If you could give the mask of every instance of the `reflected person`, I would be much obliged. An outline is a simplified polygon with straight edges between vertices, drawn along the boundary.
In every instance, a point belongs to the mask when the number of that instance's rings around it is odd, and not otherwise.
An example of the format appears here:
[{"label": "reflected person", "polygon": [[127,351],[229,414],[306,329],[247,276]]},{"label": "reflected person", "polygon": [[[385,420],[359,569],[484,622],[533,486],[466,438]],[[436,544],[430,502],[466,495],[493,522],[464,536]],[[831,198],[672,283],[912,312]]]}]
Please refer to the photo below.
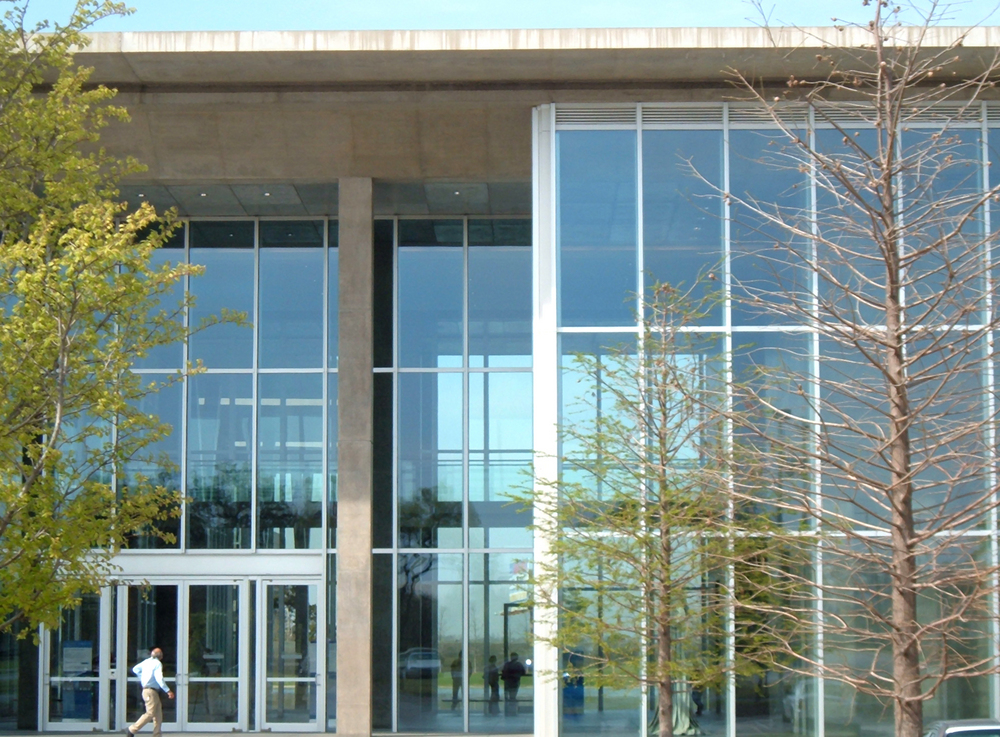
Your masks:
[{"label": "reflected person", "polygon": [[492,654],[489,658],[483,674],[484,684],[489,690],[489,699],[488,697],[489,708],[488,712],[491,716],[499,714],[499,685],[500,671],[497,665],[497,657]]},{"label": "reflected person", "polygon": [[517,696],[520,684],[521,678],[526,675],[526,671],[525,666],[519,661],[517,652],[512,652],[508,661],[503,664],[501,672],[501,678],[504,683],[505,709],[508,714],[517,714]]},{"label": "reflected person", "polygon": [[462,651],[459,651],[457,657],[450,663],[450,670],[452,681],[452,701],[451,708],[453,712],[460,705],[460,694],[463,683],[462,655]]}]

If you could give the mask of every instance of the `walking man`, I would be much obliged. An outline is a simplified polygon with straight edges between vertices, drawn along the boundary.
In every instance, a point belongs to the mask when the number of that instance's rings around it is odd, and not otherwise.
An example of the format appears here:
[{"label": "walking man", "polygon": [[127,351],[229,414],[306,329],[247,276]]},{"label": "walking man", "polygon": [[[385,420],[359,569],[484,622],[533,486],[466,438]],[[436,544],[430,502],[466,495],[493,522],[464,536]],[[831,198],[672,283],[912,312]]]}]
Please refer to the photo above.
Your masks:
[{"label": "walking man", "polygon": [[174,699],[174,694],[166,685],[163,678],[161,661],[163,656],[162,650],[158,647],[151,650],[150,657],[134,666],[133,671],[139,678],[142,688],[142,696],[145,707],[145,713],[130,727],[125,730],[130,737],[134,735],[151,720],[153,724],[153,737],[159,737],[161,733],[162,719],[162,707],[159,692],[164,691],[170,699]]}]

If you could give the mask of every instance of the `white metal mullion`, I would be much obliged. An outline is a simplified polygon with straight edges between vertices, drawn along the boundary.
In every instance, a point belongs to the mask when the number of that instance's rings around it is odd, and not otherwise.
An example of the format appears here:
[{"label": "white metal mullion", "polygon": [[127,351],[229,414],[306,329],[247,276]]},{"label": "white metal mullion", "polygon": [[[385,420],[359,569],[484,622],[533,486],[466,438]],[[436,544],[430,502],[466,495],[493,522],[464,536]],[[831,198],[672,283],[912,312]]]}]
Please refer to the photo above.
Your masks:
[{"label": "white metal mullion", "polygon": [[[990,554],[993,571],[990,604],[993,612],[990,621],[993,667],[998,670],[990,678],[990,716],[995,719],[1000,717],[1000,623],[997,618],[1000,614],[1000,550],[998,546],[997,483],[997,426],[994,371],[996,367],[994,331],[989,329],[986,333],[987,349],[986,373],[987,429],[987,446],[992,456],[988,478],[989,487],[992,491],[991,507],[989,516]],[[983,238],[985,277],[985,322],[993,312],[995,282],[992,270],[992,244],[990,236],[992,224],[991,211],[992,198],[986,198],[984,210]],[[981,102],[981,148],[982,186],[984,192],[989,192],[991,188],[989,150],[988,105]]]},{"label": "white metal mullion", "polygon": [[[321,457],[322,480],[321,485],[321,549],[326,553],[330,546],[330,523],[328,511],[331,496],[329,465],[330,455],[328,446],[329,442],[329,426],[331,409],[329,405],[330,364],[329,359],[329,319],[330,307],[329,272],[330,258],[329,237],[330,221],[325,218],[323,232],[323,255],[322,344],[322,364],[323,368],[321,394],[322,398]],[[318,706],[317,713],[325,712],[325,688],[321,697],[318,693]],[[324,586],[326,582],[326,565],[324,565]],[[322,697],[323,709],[318,708]],[[328,623],[324,622],[324,629]]]},{"label": "white metal mullion", "polygon": [[[187,473],[188,469],[187,454],[187,431],[189,415],[188,408],[189,379],[185,376],[181,381],[181,408],[182,414],[181,425],[178,429],[181,433],[181,456],[179,460],[180,472],[180,488],[184,492],[179,522],[178,539],[178,550],[186,550],[187,541],[186,536],[188,515],[187,490]],[[190,263],[189,245],[190,235],[190,221],[183,221],[184,242],[183,251],[185,263]],[[182,366],[186,369],[189,359],[189,342],[186,336],[182,346]],[[190,310],[185,307],[182,317],[185,333],[189,330],[190,322]],[[184,295],[186,299],[190,291],[190,276],[183,276]]]},{"label": "white metal mullion", "polygon": [[258,443],[257,439],[259,416],[258,400],[259,338],[260,312],[260,244],[260,218],[254,218],[254,238],[253,255],[254,259],[253,304],[254,325],[252,343],[252,391],[251,454],[250,462],[251,468],[251,486],[250,490],[251,506],[250,544],[247,549],[254,551],[258,549],[257,538],[259,525],[258,520],[258,501],[257,497],[258,473]]},{"label": "white metal mullion", "polygon": [[[723,200],[723,242],[723,320],[724,344],[727,360],[727,402],[731,391],[732,329],[732,275],[731,240],[731,201],[727,195]],[[735,709],[736,691],[735,675],[730,668],[725,679],[726,733],[728,737],[735,737],[736,731]],[[730,103],[723,103],[723,191],[728,195],[730,188]],[[735,659],[735,605],[729,602],[726,612],[726,653],[727,663],[732,663]],[[727,569],[727,585],[731,592],[734,588],[735,573],[731,564]],[[731,433],[731,428],[727,422],[727,434]]]},{"label": "white metal mullion", "polygon": [[250,631],[249,609],[254,603],[249,600],[249,582],[246,578],[237,583],[238,613],[239,634],[238,639],[237,694],[238,714],[235,728],[244,732],[249,729],[248,719],[249,709],[249,691],[254,685],[250,680],[249,662],[250,658],[250,640],[254,637],[254,633]]},{"label": "white metal mullion", "polygon": [[[469,369],[470,360],[469,353],[469,255],[468,217],[464,217],[463,222],[463,374],[462,454],[463,512],[462,598],[463,613],[462,628],[462,653],[461,664],[463,676],[462,694],[463,706],[463,728],[466,733],[470,730],[470,709],[469,696],[470,674],[468,666],[469,660],[470,603],[469,598],[469,528],[470,512],[469,447],[470,426]],[[484,382],[488,381],[488,374],[483,373]]]},{"label": "white metal mullion", "polygon": [[110,671],[111,639],[115,634],[112,630],[112,619],[111,609],[113,585],[102,587],[99,614],[99,638],[98,670],[99,680],[98,729],[105,730],[109,729],[111,676]]},{"label": "white metal mullion", "polygon": [[[390,267],[392,278],[392,308],[391,321],[392,329],[391,390],[392,394],[391,409],[392,434],[391,483],[392,526],[390,543],[393,551],[391,557],[391,574],[394,580],[398,570],[399,526],[398,494],[399,454],[399,335],[399,283],[398,260],[399,236],[399,218],[394,216]],[[391,652],[391,729],[393,733],[398,732],[399,683],[397,678],[399,641],[398,630],[399,607],[398,586],[392,586]]]},{"label": "white metal mullion", "polygon": [[[819,372],[819,334],[816,328],[819,319],[818,228],[818,194],[815,162],[811,157],[810,174],[810,225],[813,236],[811,259],[811,309],[813,321],[813,330],[810,337],[813,380],[810,384],[812,395],[812,418],[814,427],[819,427],[816,423],[820,397],[818,380]],[[825,606],[822,585],[824,572],[821,536],[817,535],[815,580],[817,584],[815,591],[816,609],[816,657],[819,669],[815,676],[815,701],[816,737],[825,737],[825,679],[821,676],[825,661],[823,621]],[[817,453],[814,452],[810,465],[813,488],[814,504],[822,516],[822,469]],[[812,150],[816,150],[815,108],[810,107],[809,114],[810,123],[809,144]],[[813,527],[818,534],[821,530],[819,520],[813,519]],[[814,432],[813,444],[819,440]]]},{"label": "white metal mullion", "polygon": [[[640,358],[639,366],[642,366],[646,348],[644,341],[645,333],[642,327],[646,312],[646,304],[644,262],[645,245],[644,240],[644,197],[643,174],[643,105],[639,102],[636,115],[637,127],[636,155],[637,159],[636,179],[637,187],[637,326],[639,341],[638,349]],[[641,637],[641,673],[639,715],[639,737],[648,737],[648,721],[649,689],[647,681],[648,673],[648,637]],[[640,491],[643,508],[648,503],[647,490],[645,484]],[[645,373],[640,379],[642,398],[646,398]],[[643,633],[648,633],[649,622],[642,618]],[[639,441],[645,445],[646,437],[642,437]],[[639,401],[642,407],[645,399]]]}]

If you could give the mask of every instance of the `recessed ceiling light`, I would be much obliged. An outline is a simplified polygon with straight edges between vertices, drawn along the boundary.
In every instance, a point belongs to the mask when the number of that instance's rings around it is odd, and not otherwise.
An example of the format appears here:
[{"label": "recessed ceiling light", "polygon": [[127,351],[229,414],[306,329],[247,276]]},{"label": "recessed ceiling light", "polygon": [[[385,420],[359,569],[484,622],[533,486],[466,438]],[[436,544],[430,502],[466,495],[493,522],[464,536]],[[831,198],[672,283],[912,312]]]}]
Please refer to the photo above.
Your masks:
[{"label": "recessed ceiling light", "polygon": [[145,197],[144,193],[139,193],[138,196],[139,198],[143,198]]},{"label": "recessed ceiling light", "polygon": [[456,195],[460,195],[460,191],[457,190],[453,193]]},{"label": "recessed ceiling light", "polygon": [[269,192],[263,192],[264,196],[267,197],[271,196],[271,193]]},{"label": "recessed ceiling light", "polygon": [[201,195],[199,196],[203,197],[207,197],[207,193],[203,193],[205,192],[199,194]]}]

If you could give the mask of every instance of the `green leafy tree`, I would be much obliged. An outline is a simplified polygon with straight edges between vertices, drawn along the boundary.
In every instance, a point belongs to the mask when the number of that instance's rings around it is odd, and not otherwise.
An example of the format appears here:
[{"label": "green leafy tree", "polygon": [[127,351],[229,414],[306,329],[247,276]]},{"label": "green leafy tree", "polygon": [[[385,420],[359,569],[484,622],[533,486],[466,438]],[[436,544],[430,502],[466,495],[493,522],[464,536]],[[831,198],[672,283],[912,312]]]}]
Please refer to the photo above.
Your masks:
[{"label": "green leafy tree", "polygon": [[[558,613],[558,627],[547,642],[561,650],[567,680],[582,679],[588,687],[650,686],[658,695],[659,734],[698,733],[691,721],[690,691],[721,686],[728,674],[757,674],[759,657],[775,627],[760,627],[734,603],[738,591],[760,592],[759,561],[774,563],[769,530],[777,523],[765,504],[736,503],[730,491],[739,459],[726,418],[729,403],[724,358],[717,339],[695,331],[707,308],[672,286],[658,284],[649,297],[638,342],[579,355],[564,376],[559,479],[536,479],[527,499],[535,508],[536,530],[550,541],[553,562],[535,561],[535,602]],[[755,476],[744,466],[740,473],[746,480]]]},{"label": "green leafy tree", "polygon": [[132,535],[179,509],[179,490],[157,487],[142,478],[130,480],[127,493],[116,493],[114,479],[126,463],[170,431],[167,425],[137,409],[141,398],[159,387],[129,370],[134,360],[153,349],[182,339],[187,332],[178,317],[184,304],[161,310],[160,302],[192,268],[182,264],[151,268],[150,255],[170,236],[171,226],[160,222],[152,208],[145,205],[130,213],[118,199],[117,180],[141,169],[135,162],[108,156],[98,145],[99,131],[111,120],[127,120],[126,111],[110,104],[115,91],[87,84],[90,71],[74,65],[71,50],[87,43],[83,31],[106,15],[128,12],[121,4],[81,0],[67,25],[25,27],[25,5],[15,4],[0,22],[0,631],[17,622],[55,624],[61,608],[74,605],[83,593],[97,591],[112,570],[111,559]]}]

